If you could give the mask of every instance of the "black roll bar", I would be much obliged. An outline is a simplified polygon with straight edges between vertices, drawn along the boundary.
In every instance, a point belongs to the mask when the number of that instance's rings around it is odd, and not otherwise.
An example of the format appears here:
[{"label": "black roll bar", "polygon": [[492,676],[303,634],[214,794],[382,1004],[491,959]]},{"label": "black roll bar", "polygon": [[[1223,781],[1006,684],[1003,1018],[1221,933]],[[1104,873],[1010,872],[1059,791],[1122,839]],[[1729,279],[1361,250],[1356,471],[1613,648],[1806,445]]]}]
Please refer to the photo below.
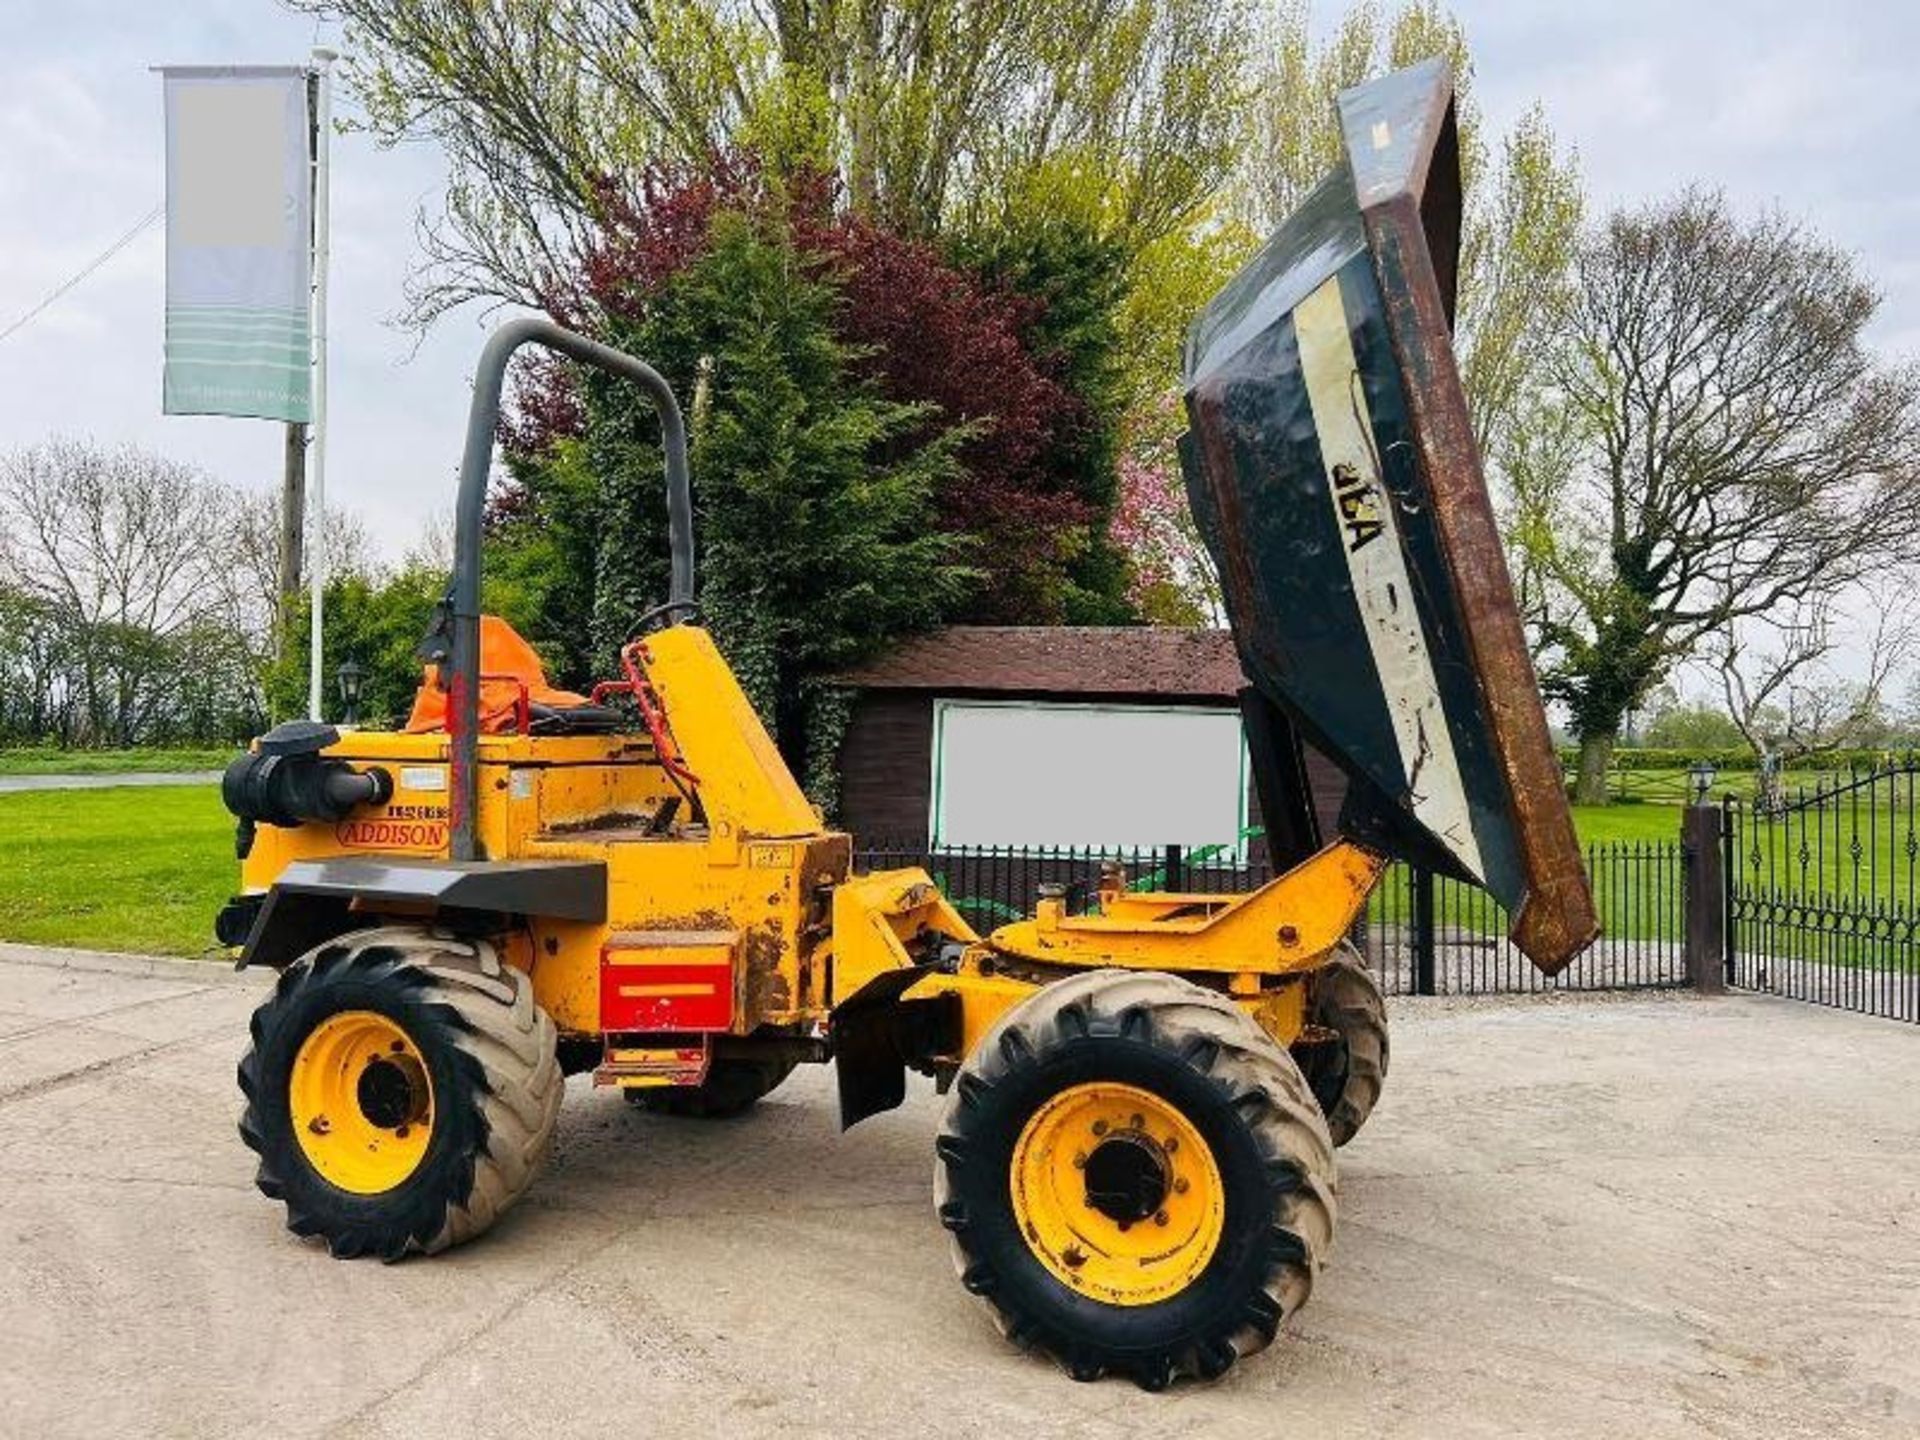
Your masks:
[{"label": "black roll bar", "polygon": [[671,566],[669,602],[690,606],[694,595],[694,541],[685,421],[668,382],[647,363],[540,318],[521,318],[502,325],[490,337],[481,354],[475,375],[456,504],[451,602],[452,632],[450,694],[451,765],[449,803],[452,859],[464,861],[479,859],[475,830],[479,704],[479,644],[481,557],[485,500],[507,362],[521,345],[532,342],[635,383],[651,398],[660,421],[665,461]]}]

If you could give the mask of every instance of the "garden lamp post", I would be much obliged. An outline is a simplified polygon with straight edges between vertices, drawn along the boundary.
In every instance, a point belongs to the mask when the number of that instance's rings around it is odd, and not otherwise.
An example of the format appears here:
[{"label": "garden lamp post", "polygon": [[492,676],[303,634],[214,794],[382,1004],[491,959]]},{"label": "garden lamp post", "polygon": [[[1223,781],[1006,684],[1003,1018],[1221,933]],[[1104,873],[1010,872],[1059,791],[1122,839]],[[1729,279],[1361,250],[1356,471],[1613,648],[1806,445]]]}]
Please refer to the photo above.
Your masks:
[{"label": "garden lamp post", "polygon": [[351,726],[358,723],[358,708],[366,672],[353,658],[349,657],[336,670],[336,679],[344,709],[343,724]]},{"label": "garden lamp post", "polygon": [[1717,776],[1717,768],[1712,761],[1703,759],[1695,762],[1689,767],[1688,774],[1693,786],[1694,804],[1705,804],[1709,793]]}]

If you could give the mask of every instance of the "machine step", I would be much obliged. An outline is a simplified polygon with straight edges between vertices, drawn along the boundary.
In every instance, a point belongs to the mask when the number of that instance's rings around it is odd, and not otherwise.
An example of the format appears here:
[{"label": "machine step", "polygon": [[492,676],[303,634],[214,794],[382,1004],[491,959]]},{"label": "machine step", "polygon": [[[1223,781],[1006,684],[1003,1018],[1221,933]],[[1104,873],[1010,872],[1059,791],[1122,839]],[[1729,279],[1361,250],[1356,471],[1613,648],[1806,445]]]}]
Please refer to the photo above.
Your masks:
[{"label": "machine step", "polygon": [[710,1048],[704,1044],[658,1048],[608,1048],[604,1062],[592,1072],[594,1086],[611,1086],[627,1089],[698,1085],[705,1079],[710,1062]]}]

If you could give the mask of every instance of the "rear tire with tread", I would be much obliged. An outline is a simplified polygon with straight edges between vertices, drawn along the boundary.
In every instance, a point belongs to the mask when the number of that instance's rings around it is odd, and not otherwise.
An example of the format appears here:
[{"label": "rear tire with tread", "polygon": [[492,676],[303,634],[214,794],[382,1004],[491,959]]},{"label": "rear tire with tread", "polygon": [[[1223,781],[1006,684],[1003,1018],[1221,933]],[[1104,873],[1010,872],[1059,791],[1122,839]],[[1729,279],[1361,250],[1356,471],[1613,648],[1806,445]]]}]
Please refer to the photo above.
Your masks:
[{"label": "rear tire with tread", "polygon": [[1343,941],[1327,964],[1311,977],[1310,1023],[1336,1033],[1335,1041],[1300,1047],[1296,1057],[1325,1113],[1329,1131],[1336,1148],[1348,1144],[1365,1124],[1380,1099],[1389,1065],[1390,1048],[1384,995],[1357,951]]},{"label": "rear tire with tread", "polygon": [[[240,1124],[241,1139],[260,1157],[255,1181],[263,1193],[286,1204],[288,1228],[298,1235],[320,1237],[337,1259],[373,1254],[391,1262],[411,1253],[436,1253],[484,1232],[528,1190],[550,1147],[564,1086],[553,1022],[535,1002],[530,978],[500,960],[492,944],[446,938],[416,927],[389,927],[349,933],[322,945],[289,966],[251,1020],[252,1043],[237,1070],[245,1104]],[[416,1171],[382,1194],[356,1194],[336,1187],[315,1169],[292,1131],[288,1085],[294,1060],[307,1036],[333,1014],[371,1009],[399,1025],[423,1056],[433,1089],[432,1134]]]},{"label": "rear tire with tread", "polygon": [[[1289,1054],[1228,998],[1169,974],[1107,968],[1051,983],[1009,1011],[982,1039],[960,1070],[936,1147],[936,1213],[951,1235],[954,1264],[964,1286],[987,1306],[1003,1334],[1020,1346],[1048,1354],[1079,1381],[1120,1373],[1153,1391],[1184,1375],[1210,1379],[1271,1342],[1279,1326],[1307,1300],[1332,1241],[1336,1207],[1334,1153],[1320,1109]],[[1219,1241],[1204,1269],[1175,1294],[1141,1304],[1106,1303],[1059,1281],[1032,1251],[1014,1212],[1010,1169],[1021,1130],[1049,1098],[1075,1086],[1105,1081],[1150,1090],[1200,1132],[1218,1168],[1224,1215]]]}]

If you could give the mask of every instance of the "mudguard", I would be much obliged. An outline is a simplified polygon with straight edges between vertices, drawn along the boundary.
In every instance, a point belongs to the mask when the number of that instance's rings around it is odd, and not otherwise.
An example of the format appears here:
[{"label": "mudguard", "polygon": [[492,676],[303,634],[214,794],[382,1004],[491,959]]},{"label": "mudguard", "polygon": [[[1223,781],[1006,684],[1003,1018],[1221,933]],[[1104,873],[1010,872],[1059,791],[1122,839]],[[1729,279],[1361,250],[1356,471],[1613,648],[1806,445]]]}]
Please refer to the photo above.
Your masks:
[{"label": "mudguard", "polygon": [[337,857],[290,863],[263,897],[237,897],[222,914],[222,942],[242,945],[235,969],[258,965],[281,968],[317,944],[365,922],[365,913],[351,910],[356,903],[376,910],[380,901],[399,902],[418,912],[543,916],[593,923],[605,922],[607,901],[606,865],[602,862],[537,860],[487,862],[382,855]]}]

